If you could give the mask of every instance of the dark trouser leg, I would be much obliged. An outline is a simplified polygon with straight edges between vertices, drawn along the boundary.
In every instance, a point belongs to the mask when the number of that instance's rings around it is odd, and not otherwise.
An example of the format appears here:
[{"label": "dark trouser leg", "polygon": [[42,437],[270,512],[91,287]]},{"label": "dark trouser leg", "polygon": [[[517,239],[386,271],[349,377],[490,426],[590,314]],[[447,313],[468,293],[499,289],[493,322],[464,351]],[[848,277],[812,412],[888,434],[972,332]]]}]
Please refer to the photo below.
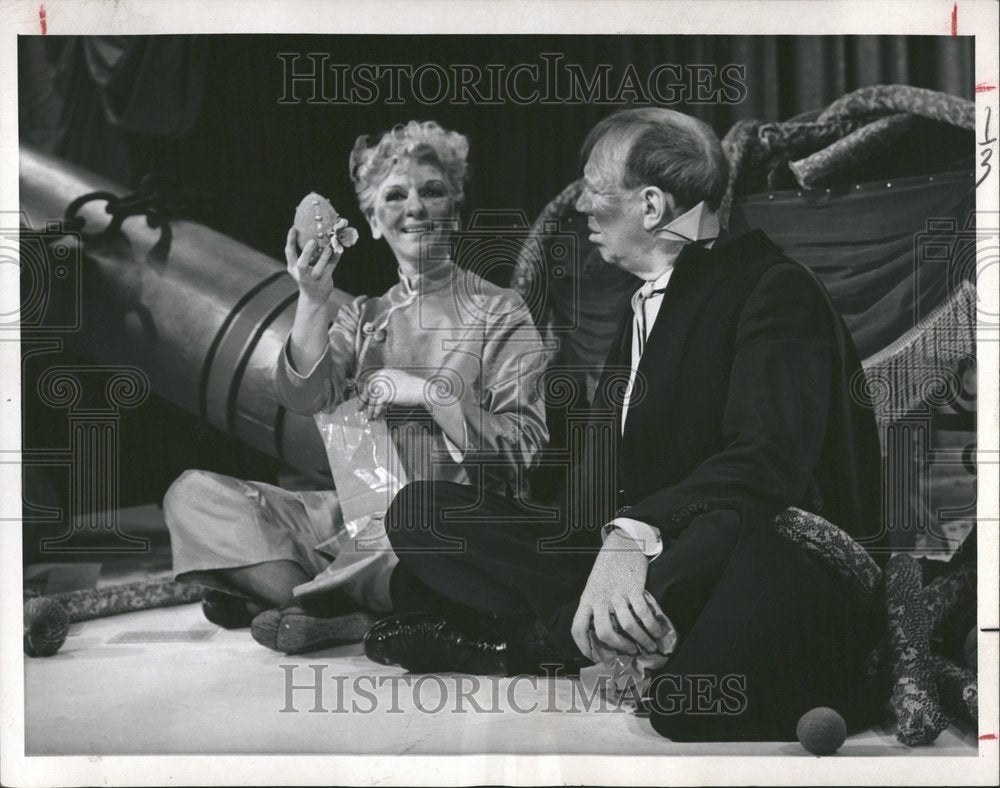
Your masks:
[{"label": "dark trouser leg", "polygon": [[[770,524],[729,510],[704,514],[665,545],[665,552],[651,564],[647,584],[682,635],[676,654],[656,679],[651,721],[658,733],[676,740],[791,740],[800,714],[820,704],[838,709],[852,729],[871,723],[878,704],[863,681],[865,657],[878,636],[879,623],[870,606],[852,599],[826,571],[771,529]],[[562,533],[561,526],[536,522],[518,502],[457,485],[424,483],[405,488],[387,515],[390,539],[410,580],[425,588],[427,605],[441,597],[472,609],[513,616],[526,608],[548,627],[558,648],[569,657],[578,655],[568,631],[593,560],[593,554],[553,554],[538,549],[540,540]],[[457,537],[465,541],[459,548],[449,542]]]},{"label": "dark trouser leg", "polygon": [[[548,628],[554,646],[570,659],[581,656],[571,635],[572,621],[593,562],[594,548],[586,549],[587,535],[559,541],[576,551],[559,553],[543,550],[542,544],[566,533],[562,523],[539,522],[537,515],[513,500],[451,483],[418,483],[404,488],[385,516],[389,536],[401,562],[393,576],[393,602],[397,610],[430,609],[452,616],[459,614],[455,604],[512,618],[533,615]],[[734,511],[719,511],[705,514],[665,545],[665,552],[650,564],[647,585],[682,636],[689,630],[725,568],[736,543],[740,520]],[[453,543],[461,538],[464,548]]]},{"label": "dark trouser leg", "polygon": [[400,562],[393,570],[390,580],[390,594],[393,604],[393,610],[397,613],[422,612],[432,612],[450,618],[464,618],[472,613],[481,615],[481,611],[455,601],[432,589],[411,572],[405,562]]},{"label": "dark trouser leg", "polygon": [[[576,603],[593,559],[593,553],[569,552],[545,548],[565,533],[562,521],[554,521],[512,499],[461,485],[444,482],[419,482],[410,484],[399,493],[386,514],[387,534],[401,563],[393,575],[393,604],[404,611],[422,605],[432,606],[447,614],[456,608],[441,603],[442,598],[471,609],[502,616],[547,621],[565,604]],[[430,590],[422,591],[415,581]],[[575,649],[567,655],[577,656]]]},{"label": "dark trouser leg", "polygon": [[663,553],[650,563],[647,578],[647,588],[660,604],[662,609],[677,629],[679,637],[683,638],[690,631],[729,563],[739,538],[741,519],[738,513],[732,510],[715,510],[695,518],[681,533],[666,538]]},{"label": "dark trouser leg", "polygon": [[[665,736],[678,741],[737,740],[794,740],[797,718],[815,706],[829,706],[842,713],[850,730],[868,724],[878,703],[864,684],[864,659],[877,638],[878,619],[870,606],[854,599],[826,571],[793,545],[773,532],[769,523],[745,517],[730,562],[673,657],[653,683],[652,727]],[[662,601],[669,608],[669,595]]]}]

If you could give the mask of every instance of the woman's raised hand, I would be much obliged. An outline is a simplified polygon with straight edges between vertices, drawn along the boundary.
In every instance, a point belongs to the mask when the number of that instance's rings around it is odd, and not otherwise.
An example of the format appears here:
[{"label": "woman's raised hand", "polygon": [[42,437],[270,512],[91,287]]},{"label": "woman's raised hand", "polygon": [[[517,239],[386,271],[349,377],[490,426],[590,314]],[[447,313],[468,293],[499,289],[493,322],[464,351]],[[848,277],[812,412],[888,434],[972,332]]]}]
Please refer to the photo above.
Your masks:
[{"label": "woman's raised hand", "polygon": [[313,238],[307,241],[300,254],[298,250],[298,232],[293,226],[288,231],[285,250],[287,270],[298,285],[301,297],[318,304],[326,304],[334,288],[332,273],[340,259],[341,254],[334,251],[333,244],[326,246],[314,264],[310,264],[318,244]]}]

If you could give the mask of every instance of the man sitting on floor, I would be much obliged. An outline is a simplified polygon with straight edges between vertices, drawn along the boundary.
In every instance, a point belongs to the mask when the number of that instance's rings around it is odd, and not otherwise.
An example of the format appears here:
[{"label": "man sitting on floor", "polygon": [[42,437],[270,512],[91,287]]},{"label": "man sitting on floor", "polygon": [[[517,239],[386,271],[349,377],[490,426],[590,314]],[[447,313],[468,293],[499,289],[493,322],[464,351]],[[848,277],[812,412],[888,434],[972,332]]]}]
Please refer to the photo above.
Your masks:
[{"label": "man sitting on floor", "polygon": [[[617,500],[617,510],[591,528],[523,501],[456,484],[424,482],[405,487],[385,518],[390,540],[401,561],[390,582],[397,614],[376,624],[366,637],[366,654],[375,661],[415,670],[510,674],[540,670],[543,662],[578,668],[610,651],[630,655],[652,654],[676,642],[650,700],[652,726],[676,740],[791,739],[800,714],[818,705],[837,708],[853,729],[871,723],[878,701],[864,684],[864,659],[879,633],[879,615],[816,561],[772,529],[772,518],[791,505],[820,514],[868,546],[880,537],[880,452],[873,413],[852,396],[852,384],[862,373],[854,344],[822,285],[758,230],[727,239],[719,233],[717,210],[727,182],[727,165],[718,139],[704,123],[670,109],[654,108],[621,111],[598,123],[584,143],[584,187],[578,201],[603,260],[644,279],[613,343],[606,367],[631,368],[631,380],[621,402],[608,402],[601,383],[593,408],[614,413],[613,478],[588,481],[590,499]],[[740,704],[718,704],[728,688],[739,687]]]}]

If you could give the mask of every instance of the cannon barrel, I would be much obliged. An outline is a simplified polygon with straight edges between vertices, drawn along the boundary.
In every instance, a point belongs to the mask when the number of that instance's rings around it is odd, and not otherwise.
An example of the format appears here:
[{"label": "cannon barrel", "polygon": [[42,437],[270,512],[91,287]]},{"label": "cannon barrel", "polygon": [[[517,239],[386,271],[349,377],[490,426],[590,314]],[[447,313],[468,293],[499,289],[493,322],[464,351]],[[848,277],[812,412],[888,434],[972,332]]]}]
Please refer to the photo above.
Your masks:
[{"label": "cannon barrel", "polygon": [[[22,145],[20,155],[22,292],[25,288],[25,276],[48,283],[63,280],[62,290],[53,286],[43,305],[44,314],[29,328],[63,337],[67,350],[91,363],[129,365],[144,371],[154,393],[263,452],[315,478],[330,480],[324,448],[312,419],[287,412],[276,400],[269,375],[294,318],[297,289],[283,264],[195,221],[171,218],[166,229],[151,226],[143,215],[126,217],[119,232],[88,237],[109,224],[107,195],[86,201],[77,209],[87,234],[76,233],[64,220],[69,204],[83,195],[101,192],[123,197],[128,190],[84,169]],[[40,252],[31,256],[32,266],[24,266],[30,238]],[[330,301],[337,307],[350,297],[337,290]],[[58,244],[59,273],[53,274],[58,256],[51,252]]]}]

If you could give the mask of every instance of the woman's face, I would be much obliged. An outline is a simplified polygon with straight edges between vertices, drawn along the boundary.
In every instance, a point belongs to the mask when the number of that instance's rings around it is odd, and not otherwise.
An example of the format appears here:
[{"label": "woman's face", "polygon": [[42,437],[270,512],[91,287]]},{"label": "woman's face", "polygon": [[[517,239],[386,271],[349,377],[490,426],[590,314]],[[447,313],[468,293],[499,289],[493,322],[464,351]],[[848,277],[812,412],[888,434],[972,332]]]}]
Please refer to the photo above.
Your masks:
[{"label": "woman's face", "polygon": [[400,263],[407,263],[419,270],[428,258],[438,261],[442,258],[441,248],[434,248],[448,237],[448,225],[456,216],[456,209],[446,178],[440,169],[433,164],[404,159],[394,168],[378,187],[372,214],[368,219],[375,238],[384,237]]}]

